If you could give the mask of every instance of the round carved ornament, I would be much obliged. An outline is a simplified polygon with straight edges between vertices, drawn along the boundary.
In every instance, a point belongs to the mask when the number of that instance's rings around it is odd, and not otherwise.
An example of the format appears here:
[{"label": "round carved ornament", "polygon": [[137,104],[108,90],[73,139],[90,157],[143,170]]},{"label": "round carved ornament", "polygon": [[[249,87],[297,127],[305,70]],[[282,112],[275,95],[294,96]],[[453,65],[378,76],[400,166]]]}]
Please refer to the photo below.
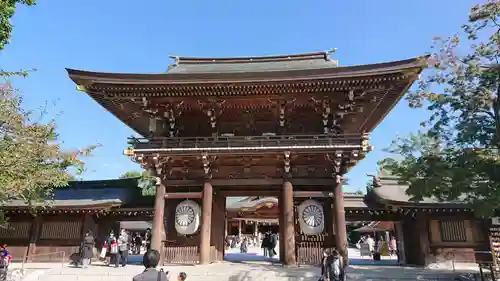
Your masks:
[{"label": "round carved ornament", "polygon": [[324,213],[322,204],[321,204],[315,200],[307,200],[303,202],[298,206],[299,223],[301,232],[307,235],[316,235],[322,233],[324,230]]},{"label": "round carved ornament", "polygon": [[308,205],[308,206],[304,208],[301,215],[302,219],[305,223],[307,225],[314,228],[320,226],[323,222],[324,218],[323,214],[323,210],[318,207],[319,206],[313,205]]},{"label": "round carved ornament", "polygon": [[187,226],[193,223],[195,216],[194,210],[191,206],[187,205],[180,206],[180,208],[177,208],[175,216],[176,225],[177,224],[180,226]]},{"label": "round carved ornament", "polygon": [[174,217],[176,231],[180,234],[185,235],[189,235],[193,234],[198,230],[200,223],[200,216],[201,210],[198,204],[191,200],[185,200],[177,205],[175,212],[175,219]]}]

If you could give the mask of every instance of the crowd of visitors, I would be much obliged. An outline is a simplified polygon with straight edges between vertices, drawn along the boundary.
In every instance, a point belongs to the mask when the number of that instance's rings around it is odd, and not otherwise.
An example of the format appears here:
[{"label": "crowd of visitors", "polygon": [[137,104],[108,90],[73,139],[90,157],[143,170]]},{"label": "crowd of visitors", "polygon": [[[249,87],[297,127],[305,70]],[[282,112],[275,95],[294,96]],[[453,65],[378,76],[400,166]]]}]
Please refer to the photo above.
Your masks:
[{"label": "crowd of visitors", "polygon": [[395,256],[399,261],[399,253],[396,240],[394,236],[390,237],[389,241],[385,241],[384,236],[376,236],[375,239],[369,235],[361,237],[356,246],[360,249],[362,253],[367,251],[373,260],[377,261],[380,260],[382,255],[387,255],[391,257]]},{"label": "crowd of visitors", "polygon": [[[141,252],[141,248],[145,246],[145,252],[143,256],[143,263],[145,270],[133,278],[133,281],[170,281],[170,272],[156,269],[160,260],[160,254],[157,250],[149,249],[151,233],[149,229],[143,237],[137,233],[132,237],[127,230],[121,229],[117,238],[112,230],[104,243],[100,258],[107,261],[108,264],[117,267],[122,266],[126,266],[129,253],[137,254]],[[269,231],[262,236],[248,237],[233,236],[226,238],[226,246],[235,248],[239,245],[241,253],[247,253],[249,244],[255,246],[259,244],[263,250],[263,255],[269,258],[273,258],[277,254],[275,249],[278,243],[279,238],[277,234]],[[321,265],[321,281],[341,281],[345,280],[345,272],[342,258],[336,250],[332,250],[325,250]],[[76,264],[86,268],[90,265],[95,245],[95,240],[93,232],[90,229],[85,235],[82,241],[80,250],[78,254],[80,260]],[[378,247],[371,237],[368,236],[358,243],[365,243],[376,253]],[[182,272],[177,275],[177,281],[185,281],[187,277],[186,272]],[[395,247],[391,248],[395,251]]]},{"label": "crowd of visitors", "polygon": [[[143,236],[138,232],[132,235],[129,231],[122,229],[117,237],[112,229],[103,243],[101,252],[99,258],[106,263],[118,267],[121,265],[122,267],[126,266],[129,254],[137,255],[145,252],[150,249],[151,241],[151,230],[147,229]],[[93,233],[90,229],[86,233],[83,239],[78,253],[72,254],[71,261],[72,264],[86,268],[90,265],[92,257],[94,256],[95,242],[95,238]]]},{"label": "crowd of visitors", "polygon": [[278,234],[274,233],[270,231],[268,231],[263,234],[259,233],[255,235],[232,235],[226,237],[226,249],[233,248],[240,248],[240,253],[247,253],[249,247],[257,247],[259,244],[262,249],[264,257],[273,258],[278,254],[275,249],[278,244],[278,240],[279,238]]}]

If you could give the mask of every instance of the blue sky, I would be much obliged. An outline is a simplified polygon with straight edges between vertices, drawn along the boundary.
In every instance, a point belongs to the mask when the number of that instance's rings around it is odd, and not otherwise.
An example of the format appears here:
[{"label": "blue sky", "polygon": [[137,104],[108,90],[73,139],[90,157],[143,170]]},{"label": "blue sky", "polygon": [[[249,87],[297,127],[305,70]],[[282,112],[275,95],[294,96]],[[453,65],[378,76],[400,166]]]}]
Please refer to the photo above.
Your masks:
[{"label": "blue sky", "polygon": [[[103,144],[87,162],[89,171],[85,173],[84,179],[114,178],[129,170],[139,168],[122,154],[127,139],[133,132],[83,93],[77,91],[65,72],[65,67],[104,72],[164,72],[170,63],[168,55],[189,56],[253,56],[311,52],[339,48],[334,58],[339,60],[341,65],[367,64],[419,56],[428,51],[434,36],[446,36],[455,33],[467,18],[468,9],[478,1],[466,0],[445,1],[427,0],[410,1],[398,0],[366,0],[350,1],[318,0],[311,1],[287,0],[222,1],[162,0],[137,1],[99,0],[74,1],[62,0],[40,0],[35,8],[20,8],[14,19],[15,28],[11,44],[0,55],[0,67],[5,70],[38,69],[27,79],[15,81],[15,85],[25,93],[25,106],[31,108],[39,107],[47,101],[56,104],[49,110],[57,116],[59,135],[68,149],[98,143]],[[376,171],[376,162],[384,157],[383,149],[398,135],[405,135],[418,129],[418,124],[426,117],[424,112],[409,109],[403,100],[387,117],[372,135],[371,142],[376,148],[348,174],[351,184],[345,191],[363,189],[367,180],[366,173]]]}]

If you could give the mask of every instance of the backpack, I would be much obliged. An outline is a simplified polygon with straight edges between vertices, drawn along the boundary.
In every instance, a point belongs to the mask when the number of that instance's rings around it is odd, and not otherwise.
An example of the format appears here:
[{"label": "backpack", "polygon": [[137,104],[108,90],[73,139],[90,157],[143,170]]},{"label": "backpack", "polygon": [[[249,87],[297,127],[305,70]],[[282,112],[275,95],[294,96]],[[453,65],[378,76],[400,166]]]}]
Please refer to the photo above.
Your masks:
[{"label": "backpack", "polygon": [[343,264],[342,263],[342,259],[339,257],[335,258],[334,257],[331,266],[332,270],[331,271],[332,279],[337,280],[341,277]]},{"label": "backpack", "polygon": [[112,242],[110,246],[110,253],[113,254],[117,254],[118,252],[118,246],[116,242]]},{"label": "backpack", "polygon": [[163,279],[162,280],[162,275],[166,276],[165,277],[165,280],[167,280],[167,275],[165,275],[169,272],[165,273],[163,269],[163,268],[159,270],[158,273],[157,281],[162,281]]},{"label": "backpack", "polygon": [[6,256],[0,256],[0,268],[4,268],[8,267],[9,262],[8,261],[8,257]]}]

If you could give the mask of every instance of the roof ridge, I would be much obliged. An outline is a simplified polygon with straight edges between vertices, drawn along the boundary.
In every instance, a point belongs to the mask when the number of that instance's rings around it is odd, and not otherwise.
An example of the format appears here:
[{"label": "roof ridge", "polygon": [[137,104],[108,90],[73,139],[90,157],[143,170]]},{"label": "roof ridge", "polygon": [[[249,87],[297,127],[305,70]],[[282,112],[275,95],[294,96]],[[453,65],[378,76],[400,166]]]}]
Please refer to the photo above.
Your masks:
[{"label": "roof ridge", "polygon": [[330,54],[335,52],[336,48],[331,50],[322,52],[303,53],[297,54],[278,55],[260,56],[238,57],[193,57],[173,56],[169,56],[170,58],[175,60],[174,66],[181,64],[207,64],[218,63],[216,64],[225,63],[238,63],[261,62],[271,62],[282,61],[301,60],[322,59],[326,61],[330,60]]}]

